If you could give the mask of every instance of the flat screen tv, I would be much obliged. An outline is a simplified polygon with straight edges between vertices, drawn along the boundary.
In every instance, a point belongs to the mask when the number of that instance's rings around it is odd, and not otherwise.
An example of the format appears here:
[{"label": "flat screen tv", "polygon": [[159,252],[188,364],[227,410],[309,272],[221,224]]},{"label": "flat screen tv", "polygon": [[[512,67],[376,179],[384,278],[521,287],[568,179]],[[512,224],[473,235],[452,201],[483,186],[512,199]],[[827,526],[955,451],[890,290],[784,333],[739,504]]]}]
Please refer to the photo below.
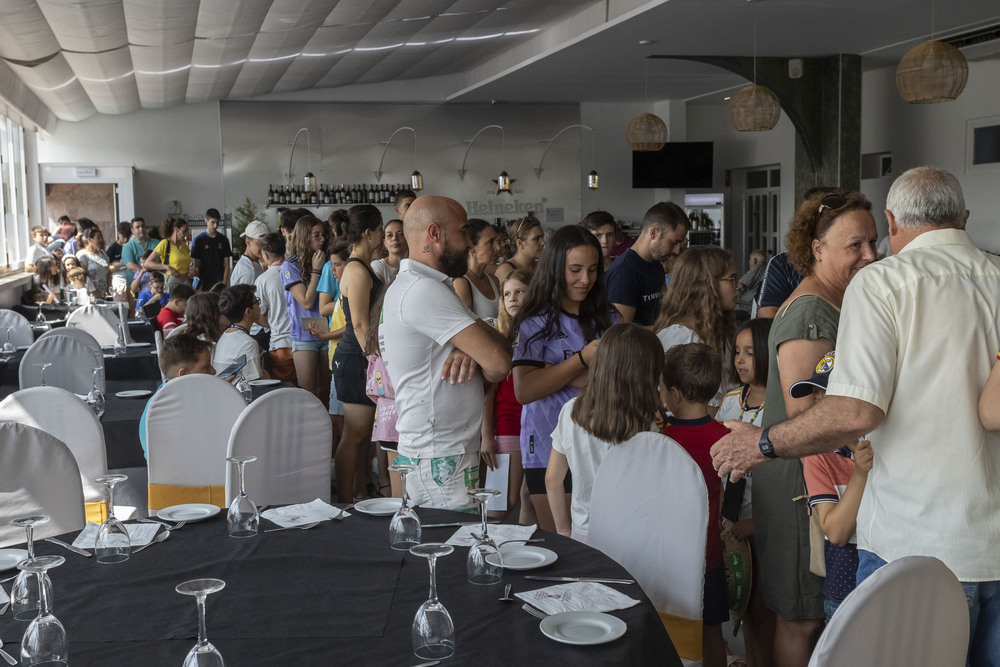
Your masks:
[{"label": "flat screen tv", "polygon": [[633,151],[632,176],[632,188],[713,188],[713,142],[668,142],[661,150],[651,152]]}]

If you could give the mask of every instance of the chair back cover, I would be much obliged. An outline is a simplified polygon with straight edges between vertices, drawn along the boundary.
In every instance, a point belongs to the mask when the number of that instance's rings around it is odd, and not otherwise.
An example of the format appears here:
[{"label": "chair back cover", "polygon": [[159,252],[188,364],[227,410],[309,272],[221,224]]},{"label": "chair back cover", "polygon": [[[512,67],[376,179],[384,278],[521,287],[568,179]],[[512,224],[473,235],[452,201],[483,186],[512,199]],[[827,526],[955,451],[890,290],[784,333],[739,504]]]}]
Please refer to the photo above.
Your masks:
[{"label": "chair back cover", "polygon": [[95,355],[100,356],[103,360],[103,351],[100,344],[92,335],[77,327],[71,326],[64,326],[50,329],[42,334],[38,339],[62,336],[72,337],[85,343],[93,350]]},{"label": "chair back cover", "polygon": [[[46,386],[60,387],[72,393],[84,396],[89,393],[93,385],[93,374],[90,368],[99,367],[103,370],[98,375],[98,387],[105,392],[104,361],[103,355],[91,336],[82,331],[75,334],[43,335],[29,347],[22,358],[19,368],[19,379],[20,389],[41,386],[41,370],[34,363],[49,362],[53,364],[45,369]],[[81,337],[86,336],[89,341]]]},{"label": "chair back cover", "polygon": [[[148,466],[150,493],[149,509],[161,509],[166,505],[157,499],[165,497],[153,487],[165,486],[212,488],[212,502],[223,505],[227,465],[226,458],[229,439],[234,424],[246,406],[241,394],[229,383],[210,375],[190,374],[170,380],[151,398],[146,417],[146,440],[148,448]],[[209,500],[186,500],[183,502],[209,502]]]},{"label": "chair back cover", "polygon": [[965,594],[956,576],[937,558],[923,556],[911,556],[898,559],[880,568],[846,597],[823,632],[809,662],[809,667],[834,667],[862,665],[906,665],[910,667],[961,667],[966,664],[970,627],[970,618]]},{"label": "chair back cover", "polygon": [[0,421],[11,421],[35,427],[59,439],[71,450],[79,466],[85,502],[103,502],[106,497],[106,487],[92,480],[107,473],[107,464],[104,431],[98,418],[82,399],[58,386],[25,388],[0,401]]},{"label": "chair back cover", "polygon": [[24,316],[17,312],[9,309],[0,309],[0,347],[6,342],[7,329],[11,328],[10,337],[10,343],[15,346],[30,346],[34,341],[34,335],[30,323]]},{"label": "chair back cover", "polygon": [[185,331],[188,327],[188,323],[183,323],[169,330],[166,334],[165,338],[168,338],[178,333]]},{"label": "chair back cover", "polygon": [[83,495],[80,470],[72,453],[66,445],[56,438],[37,428],[14,422],[0,422],[0,548],[25,543],[25,529],[10,525],[10,521],[20,517],[41,514],[51,517],[49,522],[34,529],[33,538],[38,540],[83,528],[85,524]]},{"label": "chair back cover", "polygon": [[[155,349],[158,357],[161,351],[164,339],[163,333],[159,329],[154,329],[154,339]],[[161,368],[160,372],[161,382],[166,382],[166,378]]]},{"label": "chair back cover", "polygon": [[111,309],[97,305],[90,304],[74,310],[69,316],[66,323],[67,328],[74,327],[82,330],[92,335],[101,346],[113,346],[119,334],[119,320],[116,313]]},{"label": "chair back cover", "polygon": [[[248,494],[258,504],[288,504],[308,502],[317,498],[330,502],[330,469],[332,430],[327,410],[313,394],[300,388],[282,388],[267,393],[246,407],[235,423],[229,440],[228,455],[256,455],[259,459],[245,466],[245,478]],[[239,491],[237,466],[229,464],[226,485],[226,498],[228,504]]]},{"label": "chair back cover", "polygon": [[599,467],[593,487],[587,544],[601,550],[630,571],[658,611],[689,619],[701,619],[708,517],[707,489],[701,470],[684,449],[671,439],[659,433],[644,432],[610,449]]}]

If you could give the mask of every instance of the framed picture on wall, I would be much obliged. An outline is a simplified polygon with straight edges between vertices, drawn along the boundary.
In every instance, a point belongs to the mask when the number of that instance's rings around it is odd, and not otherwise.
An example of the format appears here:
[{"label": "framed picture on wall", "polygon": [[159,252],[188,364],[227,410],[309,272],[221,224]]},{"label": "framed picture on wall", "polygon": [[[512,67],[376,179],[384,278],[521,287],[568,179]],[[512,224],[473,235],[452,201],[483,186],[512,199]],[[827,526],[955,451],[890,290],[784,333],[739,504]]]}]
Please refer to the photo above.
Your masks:
[{"label": "framed picture on wall", "polygon": [[966,172],[1000,170],[1000,115],[967,120],[967,135]]}]

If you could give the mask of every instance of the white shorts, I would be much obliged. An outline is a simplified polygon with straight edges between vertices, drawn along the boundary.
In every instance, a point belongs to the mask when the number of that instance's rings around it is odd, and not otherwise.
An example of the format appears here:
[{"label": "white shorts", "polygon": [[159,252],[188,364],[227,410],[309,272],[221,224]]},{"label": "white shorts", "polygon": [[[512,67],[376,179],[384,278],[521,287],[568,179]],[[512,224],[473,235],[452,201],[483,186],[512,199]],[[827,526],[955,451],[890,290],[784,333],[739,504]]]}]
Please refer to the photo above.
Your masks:
[{"label": "white shorts", "polygon": [[479,486],[479,451],[470,454],[422,459],[409,459],[401,454],[396,457],[394,463],[399,464],[413,463],[417,466],[416,470],[407,475],[407,492],[412,504],[417,506],[456,510],[466,510],[478,507],[474,498],[468,495],[467,491]]}]

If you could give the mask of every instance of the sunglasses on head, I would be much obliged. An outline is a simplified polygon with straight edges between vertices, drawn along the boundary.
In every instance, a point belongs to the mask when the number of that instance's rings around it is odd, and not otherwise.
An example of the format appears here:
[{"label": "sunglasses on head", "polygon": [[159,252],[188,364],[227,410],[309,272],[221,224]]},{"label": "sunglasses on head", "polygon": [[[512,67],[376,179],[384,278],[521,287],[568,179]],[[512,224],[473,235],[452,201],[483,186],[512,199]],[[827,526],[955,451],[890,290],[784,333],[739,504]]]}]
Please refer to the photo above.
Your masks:
[{"label": "sunglasses on head", "polygon": [[821,201],[817,214],[817,220],[825,210],[836,210],[846,205],[847,201],[847,197],[840,194],[831,194],[824,197]]}]

